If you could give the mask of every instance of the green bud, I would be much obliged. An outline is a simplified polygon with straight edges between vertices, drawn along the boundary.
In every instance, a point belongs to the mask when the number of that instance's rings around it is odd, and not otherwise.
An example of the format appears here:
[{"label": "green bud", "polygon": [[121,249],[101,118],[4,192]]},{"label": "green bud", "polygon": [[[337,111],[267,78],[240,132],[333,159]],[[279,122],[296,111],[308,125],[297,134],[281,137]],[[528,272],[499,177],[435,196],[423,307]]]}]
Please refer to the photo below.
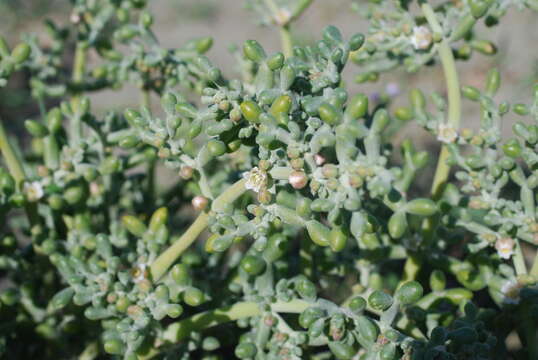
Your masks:
[{"label": "green bud", "polygon": [[124,116],[127,121],[131,124],[132,124],[136,123],[137,119],[141,118],[141,114],[137,111],[133,109],[126,109],[124,112]]},{"label": "green bud", "polygon": [[64,192],[63,195],[64,200],[70,205],[74,206],[79,204],[83,201],[86,200],[87,194],[87,187],[82,184],[79,184],[68,187]]},{"label": "green bud", "polygon": [[367,341],[371,343],[374,343],[377,339],[379,331],[375,323],[365,316],[359,316],[357,320],[358,328],[360,335]]},{"label": "green bud", "polygon": [[336,125],[340,122],[341,118],[341,116],[338,110],[332,105],[328,103],[324,103],[318,108],[318,112],[319,114],[321,119],[326,123],[330,125]]},{"label": "green bud", "polygon": [[313,307],[309,307],[299,315],[299,324],[305,329],[306,329],[310,328],[313,323],[324,316],[325,315],[323,311],[319,308]]},{"label": "green bud", "polygon": [[167,316],[174,319],[179,317],[183,312],[183,308],[181,305],[177,304],[169,304],[167,308]]},{"label": "green bud", "polygon": [[502,147],[504,154],[512,158],[516,158],[520,156],[522,151],[521,146],[518,140],[514,139],[509,139]]},{"label": "green bud", "polygon": [[394,114],[397,119],[401,121],[408,121],[412,119],[413,117],[413,112],[410,108],[406,107],[400,107],[395,110]]},{"label": "green bud", "polygon": [[179,102],[181,103],[176,104],[175,108],[178,113],[183,116],[191,119],[195,118],[198,114],[198,110],[192,105],[188,103],[184,102]]},{"label": "green bud", "polygon": [[475,50],[480,52],[486,55],[492,55],[496,53],[497,51],[496,47],[490,41],[482,40],[475,40],[471,42],[471,47]]},{"label": "green bud", "polygon": [[477,19],[483,17],[486,13],[490,6],[491,6],[492,2],[491,0],[469,0],[468,4],[471,10],[471,14]]},{"label": "green bud", "polygon": [[472,29],[476,23],[476,19],[471,15],[469,14],[465,16],[458,22],[451,35],[452,42],[453,41],[457,41],[462,39],[467,36],[467,35]]},{"label": "green bud", "polygon": [[386,110],[382,108],[378,110],[377,110],[374,115],[371,127],[371,131],[372,131],[376,134],[380,134],[386,127],[389,123],[390,119]]}]

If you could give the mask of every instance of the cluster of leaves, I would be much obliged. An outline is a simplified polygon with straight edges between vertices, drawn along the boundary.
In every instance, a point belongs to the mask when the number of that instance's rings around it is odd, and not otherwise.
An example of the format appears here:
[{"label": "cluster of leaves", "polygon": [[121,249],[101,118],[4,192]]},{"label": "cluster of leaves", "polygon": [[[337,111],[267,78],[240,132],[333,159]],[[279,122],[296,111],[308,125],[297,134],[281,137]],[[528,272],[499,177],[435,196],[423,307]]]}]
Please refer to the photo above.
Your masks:
[{"label": "cluster of leaves", "polygon": [[[535,358],[538,264],[527,270],[520,241],[535,245],[538,234],[535,199],[538,132],[538,86],[531,104],[495,103],[501,77],[495,69],[488,73],[484,90],[464,85],[460,93],[480,106],[480,129],[458,129],[459,88],[450,42],[463,41],[454,54],[469,54],[471,48],[490,54],[494,48],[471,32],[478,18],[493,26],[512,2],[472,0],[459,7],[448,2],[435,10],[423,3],[424,18],[412,15],[404,5],[383,1],[357,7],[372,20],[371,34],[344,37],[335,26],[326,27],[317,43],[269,55],[254,39],[244,43],[241,56],[242,80],[226,79],[205,55],[213,41],[208,38],[194,39],[178,49],[162,49],[151,29],[153,21],[142,0],[74,0],[70,26],[47,23],[49,46],[41,46],[37,36],[27,36],[11,52],[5,42],[0,43],[0,80],[4,86],[12,72],[22,69],[30,74],[32,93],[42,113],[24,124],[32,138],[32,148],[22,153],[13,148],[0,125],[0,148],[7,168],[0,168],[0,213],[9,218],[0,241],[0,270],[10,286],[0,294],[0,351],[10,357],[71,358],[91,359],[109,354],[126,359],[172,358],[209,360],[236,357],[242,359],[500,359],[508,356],[505,340],[515,329],[525,346],[515,356]],[[341,74],[350,58],[364,70],[358,80],[370,80],[402,63],[412,71],[439,58],[443,64],[449,85],[448,103],[438,92],[426,97],[418,88],[410,91],[409,106],[393,110],[389,103],[370,104],[368,95],[348,93]],[[411,120],[437,138],[443,146],[431,196],[414,185],[431,158],[407,139],[400,146],[402,160],[397,162],[390,136]],[[261,24],[275,24],[289,41],[290,25],[312,1],[249,1],[249,7],[262,15]],[[142,94],[140,107],[96,115],[87,94],[104,89],[116,89],[132,83]],[[500,123],[509,111],[531,118],[531,123],[516,122],[513,139],[502,142]],[[457,167],[454,181],[437,180],[451,166]],[[159,96],[162,112],[150,107],[150,93]],[[163,173],[178,177],[172,185],[158,183]],[[98,66],[86,62],[88,52],[101,56]],[[536,8],[535,1],[514,1],[515,5]],[[194,242],[207,229],[203,246]],[[74,50],[73,65],[63,63]],[[52,97],[59,105],[49,106]]]}]

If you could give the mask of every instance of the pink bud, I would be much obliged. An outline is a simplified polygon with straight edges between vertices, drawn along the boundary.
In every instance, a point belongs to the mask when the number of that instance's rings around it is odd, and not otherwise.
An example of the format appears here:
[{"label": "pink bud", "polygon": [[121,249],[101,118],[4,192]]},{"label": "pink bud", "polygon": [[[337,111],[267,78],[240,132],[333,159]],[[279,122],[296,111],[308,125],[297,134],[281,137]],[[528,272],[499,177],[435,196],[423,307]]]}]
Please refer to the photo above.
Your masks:
[{"label": "pink bud", "polygon": [[293,188],[297,189],[301,189],[305,187],[308,181],[308,179],[305,173],[301,171],[293,171],[289,176],[289,182],[292,186]]},{"label": "pink bud", "polygon": [[208,199],[202,196],[195,196],[192,200],[191,202],[195,210],[200,211],[204,210],[208,204]]},{"label": "pink bud", "polygon": [[315,154],[314,157],[314,158],[316,165],[320,166],[324,164],[326,160],[323,156],[319,154]]}]

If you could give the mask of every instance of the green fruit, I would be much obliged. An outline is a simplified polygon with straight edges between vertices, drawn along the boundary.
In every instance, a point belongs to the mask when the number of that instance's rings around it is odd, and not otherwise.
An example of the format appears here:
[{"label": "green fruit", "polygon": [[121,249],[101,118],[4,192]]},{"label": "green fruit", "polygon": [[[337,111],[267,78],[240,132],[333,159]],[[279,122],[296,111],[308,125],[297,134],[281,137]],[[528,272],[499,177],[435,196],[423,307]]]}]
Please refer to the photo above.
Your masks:
[{"label": "green fruit", "polygon": [[42,124],[34,120],[26,120],[24,124],[26,129],[31,135],[35,137],[40,138],[47,136],[49,132],[48,131],[47,127],[46,127]]},{"label": "green fruit", "polygon": [[87,187],[82,184],[79,184],[68,187],[64,192],[63,195],[64,200],[70,205],[74,206],[79,204],[83,201],[86,200],[87,194]]},{"label": "green fruit", "polygon": [[328,246],[330,243],[330,229],[326,227],[326,226],[315,220],[311,220],[306,222],[306,228],[308,233],[310,237],[314,243],[320,246]]},{"label": "green fruit", "polygon": [[265,270],[266,266],[266,265],[265,261],[261,258],[257,256],[252,255],[248,255],[242,258],[240,265],[242,269],[248,274],[252,276],[256,276],[260,274]]},{"label": "green fruit", "polygon": [[213,157],[217,157],[222,155],[227,152],[226,151],[226,146],[223,141],[212,139],[206,145],[209,152]]},{"label": "green fruit", "polygon": [[404,211],[398,211],[393,214],[390,218],[388,224],[388,230],[391,237],[395,239],[398,239],[402,237],[407,229],[408,226],[406,214]]},{"label": "green fruit", "polygon": [[396,299],[401,303],[405,305],[411,304],[417,302],[421,298],[423,294],[423,289],[419,282],[413,281],[409,281],[402,284],[396,293]]},{"label": "green fruit", "polygon": [[357,353],[354,348],[350,345],[345,343],[339,342],[329,342],[328,344],[329,348],[334,356],[338,359],[341,360],[346,360],[350,359]]},{"label": "green fruit", "polygon": [[431,216],[438,211],[437,205],[432,200],[423,198],[425,199],[416,199],[409,202],[405,205],[405,210],[409,213],[416,215],[425,216]]},{"label": "green fruit", "polygon": [[246,58],[254,62],[259,62],[263,61],[266,57],[265,51],[262,47],[257,41],[253,40],[246,40],[243,46],[243,51]]},{"label": "green fruit", "polygon": [[389,123],[390,119],[387,110],[382,108],[382,109],[377,110],[374,115],[371,127],[371,131],[372,131],[376,134],[380,134],[386,127]]},{"label": "green fruit", "polygon": [[369,304],[373,309],[383,311],[387,309],[391,306],[393,302],[393,298],[390,295],[383,291],[379,290],[374,290],[370,295],[368,298],[368,302]]},{"label": "green fruit", "polygon": [[395,110],[394,114],[397,119],[401,121],[408,121],[412,119],[413,117],[413,112],[410,108],[406,107],[400,107]]},{"label": "green fruit", "polygon": [[31,49],[29,45],[25,43],[19,43],[13,50],[11,54],[11,57],[14,63],[19,64],[23,63],[25,61],[29,58],[31,51]]},{"label": "green fruit", "polygon": [[131,215],[126,215],[122,217],[122,222],[125,228],[132,234],[138,237],[141,237],[146,233],[147,229],[146,225],[136,217]]},{"label": "green fruit", "polygon": [[256,346],[252,343],[248,342],[246,342],[239,344],[235,349],[235,356],[241,359],[254,358],[257,352],[257,350]]},{"label": "green fruit", "polygon": [[246,120],[252,123],[258,123],[260,122],[259,118],[262,112],[262,109],[254,102],[250,100],[243,101],[240,106],[241,110],[241,111]]},{"label": "green fruit", "polygon": [[183,308],[181,305],[177,304],[172,304],[167,306],[167,316],[174,319],[179,317],[183,312]]},{"label": "green fruit", "polygon": [[52,134],[56,134],[62,127],[62,114],[60,109],[56,107],[52,109],[51,109],[47,115],[47,123],[48,129]]},{"label": "green fruit", "polygon": [[318,112],[321,119],[326,123],[330,125],[336,125],[340,122],[341,118],[341,116],[338,110],[332,105],[328,103],[324,103],[318,108]]},{"label": "green fruit", "polygon": [[519,114],[517,115],[525,116],[529,114],[530,112],[530,111],[527,105],[519,103],[520,104],[514,104],[513,109],[514,113]]},{"label": "green fruit", "polygon": [[52,210],[60,210],[62,209],[64,205],[64,202],[63,197],[57,194],[53,194],[48,197],[48,203]]},{"label": "green fruit", "polygon": [[194,40],[195,42],[195,47],[196,51],[200,54],[204,54],[205,53],[212,47],[213,43],[213,38],[211,37],[203,37]]}]

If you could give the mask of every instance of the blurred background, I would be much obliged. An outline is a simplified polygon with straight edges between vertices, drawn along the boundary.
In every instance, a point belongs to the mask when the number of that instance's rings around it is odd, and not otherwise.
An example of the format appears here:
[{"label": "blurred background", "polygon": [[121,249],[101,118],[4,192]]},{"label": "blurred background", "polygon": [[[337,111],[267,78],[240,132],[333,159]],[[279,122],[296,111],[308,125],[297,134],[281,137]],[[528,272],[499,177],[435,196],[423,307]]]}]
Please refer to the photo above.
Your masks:
[{"label": "blurred background", "polygon": [[[245,10],[245,0],[154,0],[148,5],[155,17],[154,31],[163,45],[171,48],[180,46],[192,37],[209,36],[214,37],[214,45],[208,54],[209,58],[220,67],[225,75],[232,78],[238,76],[229,47],[234,44],[240,46],[246,39],[256,39],[270,52],[279,51],[280,41],[276,28],[258,26],[256,15]],[[457,63],[461,84],[482,87],[486,73],[493,66],[499,67],[502,75],[502,86],[497,96],[498,100],[529,102],[531,98],[531,86],[538,81],[538,16],[535,12],[512,9],[501,21],[500,25],[485,30],[485,38],[498,45],[498,53],[494,56],[486,56],[475,52],[470,61]],[[43,37],[42,22],[49,17],[62,24],[69,20],[70,0],[0,0],[0,32],[12,44],[19,40],[24,32],[34,32]],[[352,0],[315,0],[312,5],[294,25],[293,36],[296,44],[308,44],[320,38],[321,29],[330,24],[338,26],[346,38],[357,32],[367,32],[368,23],[351,9]],[[355,64],[348,64],[345,74],[348,88],[353,92],[360,91],[370,95],[382,92],[397,85],[401,93],[395,99],[395,105],[407,104],[406,91],[418,86],[427,93],[433,90],[445,93],[445,86],[441,66],[425,67],[415,74],[408,74],[402,69],[381,76],[378,82],[371,84],[354,84],[353,77],[361,71]],[[6,89],[0,89],[0,115],[11,130],[23,137],[22,122],[38,112],[24,82],[24,74],[19,74]],[[94,95],[92,101],[94,110],[119,109],[138,104],[138,92],[134,89],[125,88],[119,91],[107,91]],[[416,137],[425,146],[437,151],[437,141],[420,129],[410,126],[397,135],[399,139],[409,136]],[[462,127],[476,128],[478,124],[478,106],[465,100]],[[511,125],[517,116],[509,113],[503,125],[504,136],[511,134]],[[159,102],[153,101],[157,109]]]}]

